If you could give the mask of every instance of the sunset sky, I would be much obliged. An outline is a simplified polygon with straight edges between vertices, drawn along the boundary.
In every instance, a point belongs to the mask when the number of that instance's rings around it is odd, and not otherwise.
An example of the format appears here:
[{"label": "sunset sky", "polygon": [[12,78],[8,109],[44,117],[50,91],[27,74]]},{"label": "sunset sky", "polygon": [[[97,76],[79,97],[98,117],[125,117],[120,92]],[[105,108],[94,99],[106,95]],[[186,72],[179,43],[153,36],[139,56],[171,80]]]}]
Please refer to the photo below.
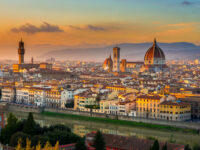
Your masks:
[{"label": "sunset sky", "polygon": [[[32,54],[38,51],[43,52],[50,50],[60,49],[64,47],[88,47],[106,45],[117,43],[129,43],[150,42],[155,36],[161,42],[191,42],[200,46],[200,1],[196,0],[190,0],[186,1],[182,0],[0,0],[0,51],[2,52],[1,59],[8,53],[16,52],[18,42],[22,37],[30,51],[27,53]],[[17,54],[9,56],[16,56]]]}]

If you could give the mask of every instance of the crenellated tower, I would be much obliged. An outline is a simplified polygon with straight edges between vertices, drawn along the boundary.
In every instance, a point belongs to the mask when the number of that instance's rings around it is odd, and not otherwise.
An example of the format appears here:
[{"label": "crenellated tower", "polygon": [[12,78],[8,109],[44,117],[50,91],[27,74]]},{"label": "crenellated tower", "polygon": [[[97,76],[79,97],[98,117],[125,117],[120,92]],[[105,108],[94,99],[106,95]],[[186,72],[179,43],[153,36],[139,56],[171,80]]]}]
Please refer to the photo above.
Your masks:
[{"label": "crenellated tower", "polygon": [[19,43],[18,53],[19,57],[19,64],[23,64],[24,62],[24,53],[25,55],[24,43],[21,38],[21,41]]}]

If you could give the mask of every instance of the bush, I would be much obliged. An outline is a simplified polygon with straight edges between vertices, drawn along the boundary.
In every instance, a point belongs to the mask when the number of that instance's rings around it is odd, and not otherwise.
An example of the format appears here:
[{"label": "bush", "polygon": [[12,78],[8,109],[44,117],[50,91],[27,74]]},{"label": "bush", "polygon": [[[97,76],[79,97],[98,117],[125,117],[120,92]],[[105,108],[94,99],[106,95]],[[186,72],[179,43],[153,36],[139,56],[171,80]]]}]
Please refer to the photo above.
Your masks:
[{"label": "bush", "polygon": [[11,136],[10,142],[10,146],[16,147],[18,143],[18,142],[21,138],[22,142],[22,146],[24,147],[26,144],[26,139],[31,137],[29,135],[22,132],[17,132],[15,133]]}]

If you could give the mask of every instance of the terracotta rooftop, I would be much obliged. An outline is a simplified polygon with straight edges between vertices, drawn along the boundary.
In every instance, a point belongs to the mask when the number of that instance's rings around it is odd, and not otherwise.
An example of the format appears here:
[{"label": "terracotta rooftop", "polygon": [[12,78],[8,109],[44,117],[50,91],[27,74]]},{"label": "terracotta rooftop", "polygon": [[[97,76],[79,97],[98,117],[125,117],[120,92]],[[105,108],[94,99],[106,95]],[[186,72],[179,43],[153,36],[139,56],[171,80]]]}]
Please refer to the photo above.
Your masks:
[{"label": "terracotta rooftop", "polygon": [[181,106],[190,105],[190,103],[184,102],[178,100],[176,101],[165,101],[160,104],[161,105],[168,105]]},{"label": "terracotta rooftop", "polygon": [[161,97],[160,96],[154,95],[150,96],[152,95],[141,95],[136,98],[150,99],[159,99],[160,101]]},{"label": "terracotta rooftop", "polygon": [[[104,139],[107,148],[125,150],[149,150],[150,146],[155,142],[152,140],[144,139],[140,139],[136,137],[128,137],[115,135],[109,134],[103,134]],[[184,147],[183,145],[167,143],[168,150],[180,150]],[[90,144],[91,145],[93,141],[91,140],[94,138],[95,134],[95,132],[92,132],[86,135],[86,142]],[[160,146],[160,150],[162,148],[165,143],[159,142]]]}]

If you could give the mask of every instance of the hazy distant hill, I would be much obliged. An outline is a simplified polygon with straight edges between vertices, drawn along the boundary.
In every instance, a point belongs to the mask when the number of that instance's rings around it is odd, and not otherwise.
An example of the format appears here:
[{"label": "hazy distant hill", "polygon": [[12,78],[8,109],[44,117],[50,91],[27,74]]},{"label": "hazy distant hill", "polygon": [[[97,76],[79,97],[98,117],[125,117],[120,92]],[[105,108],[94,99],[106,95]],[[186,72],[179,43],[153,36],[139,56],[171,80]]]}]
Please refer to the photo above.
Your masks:
[{"label": "hazy distant hill", "polygon": [[[54,57],[58,59],[71,60],[86,60],[99,61],[103,61],[112,51],[113,45],[112,45],[100,48],[75,48],[59,50],[51,51],[40,56],[40,58],[47,58]],[[195,45],[191,43],[183,42],[179,42],[177,43],[158,43],[158,44],[162,49],[166,55],[166,59],[170,60],[173,59],[191,59],[195,58],[200,55],[200,46]],[[121,58],[125,58],[130,61],[139,61],[143,60],[145,53],[152,44],[153,43],[141,43],[137,44],[133,43],[123,43],[118,45],[121,49]]]}]

